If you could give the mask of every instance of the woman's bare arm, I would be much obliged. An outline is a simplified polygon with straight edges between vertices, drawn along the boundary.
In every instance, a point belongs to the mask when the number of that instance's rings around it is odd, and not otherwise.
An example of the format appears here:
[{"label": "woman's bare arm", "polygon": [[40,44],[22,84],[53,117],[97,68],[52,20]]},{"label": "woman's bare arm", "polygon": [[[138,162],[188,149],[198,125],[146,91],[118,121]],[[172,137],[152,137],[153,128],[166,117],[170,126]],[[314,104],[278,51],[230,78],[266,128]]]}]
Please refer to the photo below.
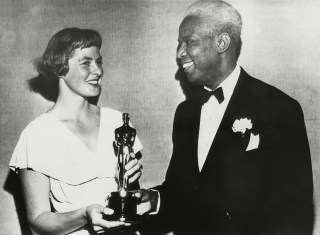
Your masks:
[{"label": "woman's bare arm", "polygon": [[101,205],[97,204],[91,205],[87,207],[83,207],[74,211],[63,213],[55,213],[51,212],[49,197],[50,189],[50,183],[49,178],[45,175],[31,170],[23,169],[19,171],[19,172],[28,220],[30,228],[34,234],[65,234],[73,231],[85,225],[90,221],[90,224],[95,228],[107,228],[123,226],[124,222],[111,222],[102,219],[102,214],[112,214],[111,211]]}]

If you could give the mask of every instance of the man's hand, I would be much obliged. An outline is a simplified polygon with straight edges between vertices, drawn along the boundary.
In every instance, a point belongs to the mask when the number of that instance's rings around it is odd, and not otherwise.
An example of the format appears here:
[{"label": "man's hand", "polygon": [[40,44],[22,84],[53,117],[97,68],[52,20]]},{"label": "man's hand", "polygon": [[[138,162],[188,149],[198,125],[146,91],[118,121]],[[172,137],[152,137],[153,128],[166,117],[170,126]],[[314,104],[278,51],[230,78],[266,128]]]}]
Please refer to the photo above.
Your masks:
[{"label": "man's hand", "polygon": [[158,198],[158,192],[156,191],[150,190],[140,189],[134,192],[134,196],[142,200],[140,202],[137,206],[137,214],[142,215],[148,213],[156,212],[157,208]]}]

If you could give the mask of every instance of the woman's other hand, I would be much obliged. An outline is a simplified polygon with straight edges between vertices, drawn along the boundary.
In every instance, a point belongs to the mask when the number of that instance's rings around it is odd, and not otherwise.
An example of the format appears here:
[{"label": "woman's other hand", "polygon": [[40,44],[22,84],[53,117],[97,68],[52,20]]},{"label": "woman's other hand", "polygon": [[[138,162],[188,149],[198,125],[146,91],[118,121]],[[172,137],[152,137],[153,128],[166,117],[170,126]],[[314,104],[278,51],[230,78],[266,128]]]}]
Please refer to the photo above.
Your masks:
[{"label": "woman's other hand", "polygon": [[135,157],[135,154],[133,153],[130,154],[131,160],[126,164],[125,169],[126,170],[125,175],[127,175],[129,179],[129,184],[130,184],[139,180],[142,174],[142,171],[143,167]]},{"label": "woman's other hand", "polygon": [[100,232],[109,229],[118,227],[129,226],[130,224],[118,221],[110,221],[103,219],[103,215],[111,215],[113,214],[113,210],[107,207],[103,207],[102,205],[98,204],[92,204],[86,208],[86,218],[88,222],[93,228],[95,232]]}]

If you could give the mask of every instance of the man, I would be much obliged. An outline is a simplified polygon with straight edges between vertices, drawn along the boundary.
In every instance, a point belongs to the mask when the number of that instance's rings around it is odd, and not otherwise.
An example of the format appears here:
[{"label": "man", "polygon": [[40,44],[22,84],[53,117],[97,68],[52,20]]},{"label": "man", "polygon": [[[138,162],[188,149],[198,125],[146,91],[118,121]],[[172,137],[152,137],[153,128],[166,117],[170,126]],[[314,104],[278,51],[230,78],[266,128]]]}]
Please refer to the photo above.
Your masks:
[{"label": "man", "polygon": [[164,183],[156,188],[160,193],[158,214],[163,216],[176,234],[311,234],[313,226],[313,183],[310,153],[302,110],[299,103],[279,90],[252,77],[236,64],[240,53],[242,20],[237,10],[227,3],[220,1],[200,0],[190,6],[179,28],[179,43],[177,58],[183,67],[188,83],[204,87],[203,91],[218,93],[204,99],[199,95],[195,98],[188,99],[180,104],[176,111],[173,127],[173,153]]}]

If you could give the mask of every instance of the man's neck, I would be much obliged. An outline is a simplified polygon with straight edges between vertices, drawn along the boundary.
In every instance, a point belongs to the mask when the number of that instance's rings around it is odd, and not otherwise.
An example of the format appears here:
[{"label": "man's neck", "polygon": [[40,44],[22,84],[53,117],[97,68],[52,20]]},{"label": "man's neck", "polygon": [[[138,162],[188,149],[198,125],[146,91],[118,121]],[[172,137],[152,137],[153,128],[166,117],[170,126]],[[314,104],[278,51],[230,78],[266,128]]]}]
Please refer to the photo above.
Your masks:
[{"label": "man's neck", "polygon": [[218,73],[216,74],[216,78],[213,78],[211,81],[213,82],[210,84],[208,84],[204,86],[212,90],[214,90],[233,72],[236,66],[236,63],[231,63],[233,64],[222,64],[220,69]]}]

